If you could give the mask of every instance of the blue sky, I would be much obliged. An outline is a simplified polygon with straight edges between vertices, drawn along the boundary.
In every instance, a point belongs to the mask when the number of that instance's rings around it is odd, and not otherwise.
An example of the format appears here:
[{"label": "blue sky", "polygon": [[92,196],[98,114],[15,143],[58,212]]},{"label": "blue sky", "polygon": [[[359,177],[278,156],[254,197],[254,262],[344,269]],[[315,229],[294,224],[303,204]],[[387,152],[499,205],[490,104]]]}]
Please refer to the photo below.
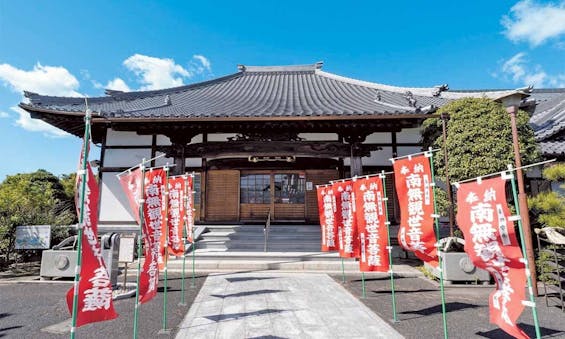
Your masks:
[{"label": "blue sky", "polygon": [[74,171],[80,149],[80,140],[33,120],[16,108],[24,89],[44,94],[101,96],[105,88],[128,90],[152,89],[196,82],[236,72],[236,64],[259,65],[305,64],[323,60],[325,71],[363,80],[399,86],[426,87],[448,83],[451,89],[514,88],[532,84],[536,87],[565,87],[565,1],[550,2],[546,1],[357,1],[347,5],[342,1],[232,1],[228,2],[148,1],[18,1],[0,0],[0,146],[3,152],[0,168],[0,181],[7,175],[44,168],[58,175]]}]

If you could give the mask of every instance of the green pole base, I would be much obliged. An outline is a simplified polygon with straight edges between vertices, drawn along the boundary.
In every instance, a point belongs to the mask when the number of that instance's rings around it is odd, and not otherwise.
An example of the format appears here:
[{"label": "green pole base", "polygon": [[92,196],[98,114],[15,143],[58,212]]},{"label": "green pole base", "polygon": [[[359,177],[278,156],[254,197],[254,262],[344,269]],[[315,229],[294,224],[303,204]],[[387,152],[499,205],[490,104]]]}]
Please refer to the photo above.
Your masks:
[{"label": "green pole base", "polygon": [[171,329],[162,329],[158,331],[158,335],[167,335],[167,336],[171,334]]}]

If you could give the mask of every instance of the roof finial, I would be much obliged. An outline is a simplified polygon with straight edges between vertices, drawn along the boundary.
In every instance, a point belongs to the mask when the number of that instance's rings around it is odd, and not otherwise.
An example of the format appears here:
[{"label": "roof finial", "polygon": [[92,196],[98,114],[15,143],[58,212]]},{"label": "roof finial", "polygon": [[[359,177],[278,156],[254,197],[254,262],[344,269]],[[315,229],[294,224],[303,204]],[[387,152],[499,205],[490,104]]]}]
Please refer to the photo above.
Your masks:
[{"label": "roof finial", "polygon": [[237,65],[239,71],[244,72],[245,72],[246,68],[246,66],[242,64],[238,64],[240,65]]}]

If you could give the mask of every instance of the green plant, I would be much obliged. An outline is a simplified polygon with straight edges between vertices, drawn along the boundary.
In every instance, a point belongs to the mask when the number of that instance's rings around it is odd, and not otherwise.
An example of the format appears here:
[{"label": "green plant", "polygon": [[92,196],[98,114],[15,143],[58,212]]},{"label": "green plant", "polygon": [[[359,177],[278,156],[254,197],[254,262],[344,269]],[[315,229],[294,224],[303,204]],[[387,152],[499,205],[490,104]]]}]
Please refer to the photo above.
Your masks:
[{"label": "green plant", "polygon": [[[538,223],[544,226],[560,228],[565,228],[565,197],[557,192],[542,192],[536,196],[528,198],[528,205],[530,208],[532,213],[536,218]],[[543,174],[545,178],[555,182],[561,182],[565,181],[565,164],[561,163],[544,169]],[[561,186],[565,191],[565,184],[561,184]]]},{"label": "green plant", "polygon": [[539,252],[539,256],[536,260],[536,266],[538,274],[537,276],[539,281],[541,281],[547,284],[557,284],[558,280],[555,277],[555,265],[553,261],[554,259],[553,249],[558,247],[554,245],[550,245],[543,250]]},{"label": "green plant", "polygon": [[425,277],[431,280],[438,281],[439,281],[439,278],[438,278],[424,266],[423,265],[421,266],[417,266],[416,269],[417,269],[424,274]]},{"label": "green plant", "polygon": [[[10,256],[14,250],[15,234],[15,227],[21,225],[39,225],[43,224],[52,225],[52,243],[56,243],[68,235],[68,229],[60,226],[75,223],[76,219],[74,205],[74,194],[67,193],[58,178],[45,170],[39,170],[33,173],[17,174],[6,178],[0,185],[0,253],[4,255],[6,264],[10,262]],[[33,252],[26,252],[27,255],[33,255]]]}]

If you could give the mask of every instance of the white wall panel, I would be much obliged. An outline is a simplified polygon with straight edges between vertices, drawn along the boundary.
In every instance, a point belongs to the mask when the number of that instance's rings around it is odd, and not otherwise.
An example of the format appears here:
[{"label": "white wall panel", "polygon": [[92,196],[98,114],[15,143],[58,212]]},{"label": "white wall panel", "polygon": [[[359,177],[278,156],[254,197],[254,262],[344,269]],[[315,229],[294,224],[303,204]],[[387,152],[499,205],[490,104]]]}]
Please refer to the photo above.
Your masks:
[{"label": "white wall panel", "polygon": [[152,140],[152,135],[139,135],[135,132],[117,131],[112,130],[108,128],[106,138],[106,145],[109,146],[137,145],[144,146],[151,146]]},{"label": "white wall panel", "polygon": [[367,136],[365,142],[363,143],[391,143],[392,141],[391,137],[391,133],[386,133],[382,132],[384,133],[373,133]]},{"label": "white wall panel", "polygon": [[334,133],[299,133],[298,136],[299,137],[303,138],[308,141],[337,141],[338,139],[338,134]]},{"label": "white wall panel", "polygon": [[130,222],[135,220],[133,214],[134,212],[130,210],[129,204],[125,193],[121,187],[115,172],[104,172],[102,179],[100,213],[100,221],[111,221]]},{"label": "white wall panel", "polygon": [[200,158],[186,158],[185,161],[185,166],[190,167],[202,167],[202,159]]},{"label": "white wall panel", "polygon": [[[164,166],[168,163],[169,165],[173,165],[174,163],[174,158],[160,157],[162,158],[155,159],[155,166]],[[156,155],[154,156],[159,156],[163,154],[165,154],[161,152],[156,152]]]},{"label": "white wall panel", "polygon": [[227,141],[227,138],[230,137],[234,137],[237,135],[235,134],[208,134],[208,141]]},{"label": "white wall panel", "polygon": [[168,136],[158,134],[156,137],[156,144],[162,146],[166,146],[171,145],[171,142]]},{"label": "white wall panel", "polygon": [[150,159],[151,157],[151,148],[145,149],[106,149],[103,167],[130,167],[140,163],[143,158]]},{"label": "white wall panel", "polygon": [[392,158],[392,147],[383,147],[383,149],[376,151],[372,151],[370,157],[363,157],[362,162],[363,166],[389,166],[393,163],[388,159]]},{"label": "white wall panel", "polygon": [[198,143],[202,143],[203,141],[203,135],[201,134],[198,135],[192,138],[191,142],[190,142],[191,144]]},{"label": "white wall panel", "polygon": [[418,146],[413,146],[415,147],[398,147],[397,150],[397,156],[402,156],[411,154],[416,153],[422,152],[422,148]]},{"label": "white wall panel", "polygon": [[404,129],[400,132],[396,134],[398,144],[399,143],[419,143],[421,137],[420,132],[420,128],[413,128],[409,129]]}]

